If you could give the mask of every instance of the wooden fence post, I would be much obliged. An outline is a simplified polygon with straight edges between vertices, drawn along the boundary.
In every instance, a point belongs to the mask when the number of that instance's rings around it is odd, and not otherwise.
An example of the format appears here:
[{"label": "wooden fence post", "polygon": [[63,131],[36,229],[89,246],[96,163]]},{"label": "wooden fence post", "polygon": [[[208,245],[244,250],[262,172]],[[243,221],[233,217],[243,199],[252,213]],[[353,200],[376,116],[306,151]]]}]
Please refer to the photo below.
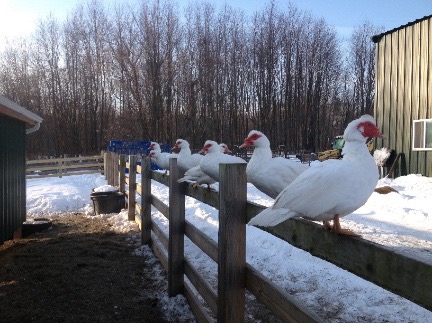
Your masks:
[{"label": "wooden fence post", "polygon": [[184,239],[185,217],[185,206],[184,183],[178,183],[177,180],[183,176],[183,172],[177,167],[177,158],[171,158],[169,168],[169,231],[168,254],[168,293],[169,297],[172,297],[182,293],[184,289]]},{"label": "wooden fence post", "polygon": [[136,163],[137,159],[135,155],[129,155],[129,176],[128,197],[128,220],[130,221],[134,221],[135,219],[135,214],[136,192]]},{"label": "wooden fence post", "polygon": [[[62,168],[63,161],[61,160],[60,160],[58,162],[58,170],[59,178],[62,178],[62,170],[63,166]],[[63,157],[64,159],[64,156]]]},{"label": "wooden fence post", "polygon": [[119,155],[119,166],[118,175],[116,172],[116,176],[118,176],[119,180],[119,191],[124,193],[125,191],[125,177],[126,161],[126,157],[124,154],[120,154],[122,155]]},{"label": "wooden fence post", "polygon": [[246,213],[247,193],[246,164],[220,164],[220,180],[219,193],[220,197],[219,220],[218,245],[218,277],[217,322],[244,322],[245,308],[245,285],[246,253]]},{"label": "wooden fence post", "polygon": [[115,186],[116,183],[115,178],[117,176],[118,168],[118,164],[117,162],[118,158],[118,154],[114,153],[112,153],[111,164],[111,168],[112,170],[110,176],[110,185]]},{"label": "wooden fence post", "polygon": [[116,176],[117,170],[117,165],[115,163],[116,157],[116,153],[113,152],[111,155],[110,164],[111,171],[110,172],[110,185],[114,186],[115,184],[114,177]]},{"label": "wooden fence post", "polygon": [[114,153],[113,167],[114,165],[113,180],[113,186],[118,187],[119,187],[119,178],[118,174],[119,166],[119,157],[120,155],[116,153],[115,155]]},{"label": "wooden fence post", "polygon": [[146,157],[142,157],[141,174],[141,203],[140,207],[141,211],[141,233],[142,235],[141,240],[142,244],[150,244],[151,240],[151,163],[150,158]]},{"label": "wooden fence post", "polygon": [[109,157],[109,153],[105,152],[103,155],[104,166],[102,167],[104,167],[103,172],[104,177],[105,175],[105,179],[107,179],[107,172],[109,172],[108,167],[109,163],[108,162]]},{"label": "wooden fence post", "polygon": [[111,163],[112,155],[114,153],[107,153],[105,160],[105,177],[107,181],[108,185],[111,185],[111,177],[112,167]]}]

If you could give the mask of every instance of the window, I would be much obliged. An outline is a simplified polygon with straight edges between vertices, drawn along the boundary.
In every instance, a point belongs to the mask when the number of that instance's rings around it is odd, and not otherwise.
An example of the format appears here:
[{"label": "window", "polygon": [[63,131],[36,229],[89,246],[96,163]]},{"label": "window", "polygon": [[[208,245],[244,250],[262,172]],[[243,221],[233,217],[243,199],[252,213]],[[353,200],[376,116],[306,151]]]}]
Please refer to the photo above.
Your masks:
[{"label": "window", "polygon": [[432,150],[432,119],[424,119],[420,120],[413,120],[413,150]]}]

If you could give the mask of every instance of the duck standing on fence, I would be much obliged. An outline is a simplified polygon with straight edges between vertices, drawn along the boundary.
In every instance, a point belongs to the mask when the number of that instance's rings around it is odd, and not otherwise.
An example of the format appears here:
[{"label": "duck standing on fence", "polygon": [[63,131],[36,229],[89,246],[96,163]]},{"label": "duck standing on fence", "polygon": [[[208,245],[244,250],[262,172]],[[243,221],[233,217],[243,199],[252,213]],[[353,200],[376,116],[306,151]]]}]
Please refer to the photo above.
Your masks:
[{"label": "duck standing on fence", "polygon": [[[211,184],[212,184],[216,182],[216,180],[209,176],[201,170],[201,169],[200,165],[199,165],[192,168],[185,172],[184,177],[180,178],[178,181],[179,183],[187,181],[194,181],[194,184],[191,186],[194,187],[194,188],[199,185],[206,184],[208,189],[210,190],[211,188]],[[225,143],[221,143],[220,145],[219,143],[220,151],[223,153],[231,153],[231,151]]]},{"label": "duck standing on fence", "polygon": [[200,152],[205,153],[205,155],[202,159],[200,163],[200,167],[203,172],[215,180],[219,182],[220,178],[219,173],[219,164],[232,163],[246,163],[245,159],[235,156],[222,153],[220,146],[215,141],[207,140],[204,145]]},{"label": "duck standing on fence", "polygon": [[178,167],[184,172],[186,172],[190,169],[194,167],[199,165],[201,160],[203,157],[203,155],[196,153],[192,154],[189,142],[183,139],[177,139],[175,144],[172,148],[172,149],[176,149],[176,148],[180,149],[180,152],[178,153],[177,162]]},{"label": "duck standing on fence", "polygon": [[[323,221],[325,227],[341,234],[358,236],[347,229],[341,229],[339,219],[353,212],[364,204],[373,192],[377,184],[379,177],[377,166],[365,143],[365,138],[384,137],[376,126],[374,117],[367,115],[363,116],[349,123],[344,133],[345,145],[342,152],[343,159],[336,160],[330,159],[308,169],[301,174],[277,196],[273,205],[260,213],[249,221],[249,225],[268,226],[274,226],[292,217],[302,217],[318,221]],[[328,222],[333,219],[333,226]]]},{"label": "duck standing on fence", "polygon": [[151,150],[148,156],[151,160],[153,162],[160,168],[165,170],[164,176],[165,175],[166,175],[168,171],[169,167],[169,160],[172,158],[177,158],[177,155],[175,154],[163,153],[157,150]]},{"label": "duck standing on fence", "polygon": [[154,163],[160,168],[165,170],[164,176],[165,175],[166,175],[168,171],[169,167],[169,162],[170,158],[177,158],[178,155],[176,154],[166,152],[162,152],[159,143],[155,142],[151,142],[149,149],[152,149],[151,150],[148,156],[149,156]]},{"label": "duck standing on fence", "polygon": [[270,142],[266,136],[261,132],[256,130],[251,130],[244,142],[239,148],[244,148],[254,146],[254,150],[251,158],[248,163],[246,170],[248,182],[252,183],[255,187],[272,198],[276,198],[276,196],[296,178],[309,167],[309,166],[298,161],[290,160],[283,157],[272,157],[272,152],[270,146]]}]

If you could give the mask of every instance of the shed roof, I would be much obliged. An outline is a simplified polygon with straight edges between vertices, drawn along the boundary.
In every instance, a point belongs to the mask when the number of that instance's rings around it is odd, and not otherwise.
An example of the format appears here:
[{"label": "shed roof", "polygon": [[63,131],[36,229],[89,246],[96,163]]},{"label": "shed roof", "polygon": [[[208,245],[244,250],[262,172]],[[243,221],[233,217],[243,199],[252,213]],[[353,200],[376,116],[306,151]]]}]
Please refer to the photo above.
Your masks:
[{"label": "shed roof", "polygon": [[425,16],[422,18],[416,19],[416,20],[400,26],[392,29],[383,33],[372,36],[371,39],[374,43],[378,43],[381,39],[382,37],[386,35],[402,29],[415,24],[424,20],[428,19],[432,17],[432,15],[427,15],[429,16]]},{"label": "shed roof", "polygon": [[5,97],[0,94],[0,115],[5,115],[14,119],[24,122],[28,128],[34,127],[39,125],[43,120],[41,117]]}]

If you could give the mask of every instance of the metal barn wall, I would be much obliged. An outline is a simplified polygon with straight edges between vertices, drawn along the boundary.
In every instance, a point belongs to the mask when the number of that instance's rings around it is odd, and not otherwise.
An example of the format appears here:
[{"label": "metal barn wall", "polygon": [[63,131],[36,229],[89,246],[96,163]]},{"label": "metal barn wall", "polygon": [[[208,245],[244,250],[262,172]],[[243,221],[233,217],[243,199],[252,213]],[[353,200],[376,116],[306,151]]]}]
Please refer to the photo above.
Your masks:
[{"label": "metal barn wall", "polygon": [[25,124],[19,121],[0,115],[0,204],[0,245],[6,240],[12,239],[14,231],[21,227],[26,217],[26,189],[25,168],[26,164],[25,157]]},{"label": "metal barn wall", "polygon": [[[412,151],[412,134],[413,120],[432,118],[432,19],[430,16],[380,35],[379,34],[376,49],[375,114],[377,123],[388,139],[377,141],[377,148],[385,147],[395,149],[396,153],[405,153],[406,168],[408,174],[421,174],[425,176],[432,176],[432,151]],[[399,176],[403,170],[397,168],[395,175]]]}]

